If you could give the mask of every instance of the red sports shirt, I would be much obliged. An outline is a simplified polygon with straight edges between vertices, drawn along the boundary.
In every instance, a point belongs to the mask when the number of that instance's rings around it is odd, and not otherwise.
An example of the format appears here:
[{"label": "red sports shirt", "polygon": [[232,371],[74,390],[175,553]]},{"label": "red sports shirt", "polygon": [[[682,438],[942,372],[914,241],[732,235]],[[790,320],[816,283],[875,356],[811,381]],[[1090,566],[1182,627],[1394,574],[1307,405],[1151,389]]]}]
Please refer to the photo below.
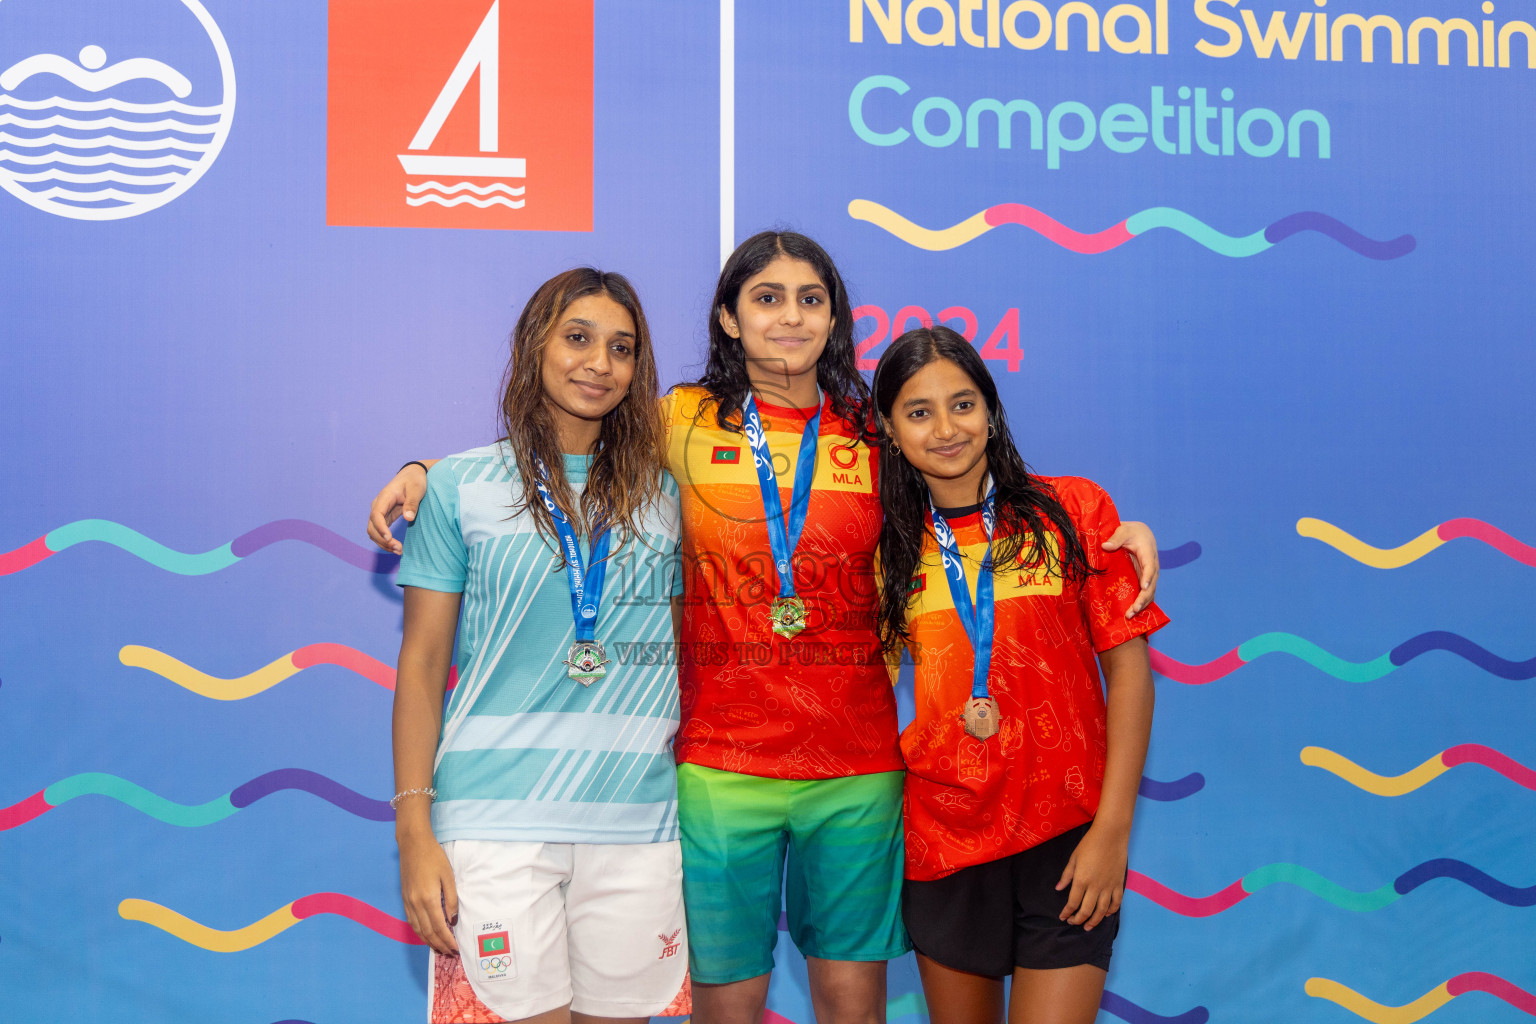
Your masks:
[{"label": "red sports shirt", "polygon": [[[1003,858],[1091,820],[1098,806],[1104,773],[1106,745],[1105,703],[1096,655],[1169,622],[1154,604],[1129,621],[1123,617],[1140,590],[1130,557],[1123,552],[1104,553],[1099,546],[1121,525],[1112,500],[1098,485],[1079,477],[1047,478],[1072,520],[1091,566],[1107,570],[1078,584],[1023,566],[994,578],[995,618],[989,689],[1001,716],[1000,732],[984,742],[966,734],[960,717],[972,687],[973,650],[954,605],[934,538],[928,535],[907,611],[915,661],[915,719],[900,735],[908,772],[905,789],[906,877],[932,881],[969,866]],[[974,602],[978,567],[987,546],[980,512],[950,521],[965,559],[968,586]],[[1059,548],[1060,536],[1053,530],[1047,539]]]},{"label": "red sports shirt", "polygon": [[[816,779],[901,770],[895,702],[875,629],[877,603],[874,559],[882,519],[874,459],[853,425],[836,416],[828,399],[822,408],[816,469],[806,522],[792,561],[796,590],[807,605],[807,629],[788,641],[770,631],[769,607],[778,590],[758,478],[745,434],[720,429],[703,389],[681,387],[664,398],[663,414],[668,430],[668,464],[682,495],[684,598],[680,675],[682,723],[676,739],[676,760],[739,773],[788,779]],[[758,404],[779,481],[782,506],[788,511],[801,436],[812,412]]]}]

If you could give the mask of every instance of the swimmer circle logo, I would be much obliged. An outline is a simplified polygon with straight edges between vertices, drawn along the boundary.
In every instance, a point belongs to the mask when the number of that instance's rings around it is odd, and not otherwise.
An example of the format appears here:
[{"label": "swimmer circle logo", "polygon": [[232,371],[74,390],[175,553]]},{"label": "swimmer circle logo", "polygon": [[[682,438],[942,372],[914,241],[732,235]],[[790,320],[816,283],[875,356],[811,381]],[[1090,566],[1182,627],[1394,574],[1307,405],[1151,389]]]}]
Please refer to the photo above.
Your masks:
[{"label": "swimmer circle logo", "polygon": [[[199,0],[176,0],[197,22],[180,29],[160,8],[171,7],[171,0],[132,5],[137,19],[103,18],[79,3],[74,18],[62,20],[74,31],[55,31],[46,39],[11,30],[24,19],[26,3],[9,3],[0,10],[0,187],[37,210],[76,220],[114,220],[132,217],[166,205],[190,189],[216,160],[227,138],[235,109],[236,86],[232,59],[222,32]],[[124,52],[113,44],[113,24],[132,20],[166,22],[167,30],[149,52]],[[196,53],[200,43],[212,51]]]}]

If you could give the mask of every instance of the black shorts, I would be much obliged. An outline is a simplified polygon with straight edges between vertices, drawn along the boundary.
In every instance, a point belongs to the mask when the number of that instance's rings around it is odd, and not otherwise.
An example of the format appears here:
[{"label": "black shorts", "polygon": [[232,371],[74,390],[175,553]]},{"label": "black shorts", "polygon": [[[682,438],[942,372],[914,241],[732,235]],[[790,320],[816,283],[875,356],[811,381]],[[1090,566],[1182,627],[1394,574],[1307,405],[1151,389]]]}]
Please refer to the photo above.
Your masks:
[{"label": "black shorts", "polygon": [[1108,970],[1120,913],[1108,914],[1091,932],[1057,919],[1071,892],[1054,888],[1079,841],[1089,828],[1086,824],[1019,853],[995,861],[974,865],[935,881],[904,881],[903,918],[916,951],[950,969],[994,977],[1011,975],[1014,968],[1053,969],[1089,964]]}]

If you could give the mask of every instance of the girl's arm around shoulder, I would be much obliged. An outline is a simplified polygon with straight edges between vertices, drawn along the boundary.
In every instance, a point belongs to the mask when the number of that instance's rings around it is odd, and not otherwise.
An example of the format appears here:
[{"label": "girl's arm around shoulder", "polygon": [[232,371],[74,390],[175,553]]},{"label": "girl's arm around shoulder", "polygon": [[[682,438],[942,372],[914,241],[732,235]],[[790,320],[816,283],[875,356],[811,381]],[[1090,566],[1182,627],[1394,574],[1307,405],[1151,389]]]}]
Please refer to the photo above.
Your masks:
[{"label": "girl's arm around shoulder", "polygon": [[1112,535],[1099,546],[1106,553],[1123,549],[1130,559],[1136,572],[1140,589],[1136,599],[1124,614],[1128,621],[1153,604],[1160,571],[1159,557],[1154,534],[1145,523],[1138,521],[1122,522]]},{"label": "girl's arm around shoulder", "polygon": [[427,489],[427,470],[441,460],[431,459],[410,462],[403,466],[375,497],[370,506],[367,530],[368,537],[378,546],[388,552],[398,555],[402,553],[402,544],[390,533],[390,526],[403,514],[408,523],[415,521],[418,506]]},{"label": "girl's arm around shoulder", "polygon": [[[1129,565],[1129,579],[1138,587],[1133,600],[1116,602],[1124,606],[1119,613],[1124,620],[1134,620],[1153,605],[1160,569],[1155,535],[1146,524],[1138,521],[1121,522],[1114,502],[1105,490],[1093,481],[1079,477],[1047,478],[1079,531],[1080,539],[1091,565],[1119,579],[1126,578],[1125,567]],[[1161,621],[1140,632],[1149,632],[1165,623],[1167,618],[1154,609]],[[1113,596],[1128,596],[1117,582]],[[1116,636],[1110,643],[1119,643],[1124,637]]]}]

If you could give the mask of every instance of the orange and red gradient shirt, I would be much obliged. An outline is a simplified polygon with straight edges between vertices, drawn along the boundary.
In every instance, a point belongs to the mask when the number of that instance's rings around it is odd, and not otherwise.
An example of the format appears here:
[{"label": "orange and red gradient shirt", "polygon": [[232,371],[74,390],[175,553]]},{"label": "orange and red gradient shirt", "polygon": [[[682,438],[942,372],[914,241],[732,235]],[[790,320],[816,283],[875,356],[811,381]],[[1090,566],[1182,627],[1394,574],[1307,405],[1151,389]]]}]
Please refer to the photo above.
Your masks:
[{"label": "orange and red gradient shirt", "polygon": [[[965,733],[960,714],[971,695],[974,652],[955,608],[935,539],[928,533],[907,612],[915,670],[915,718],[900,735],[908,774],[905,787],[906,877],[933,881],[963,868],[1007,857],[1093,819],[1105,777],[1106,707],[1096,654],[1156,630],[1170,620],[1154,603],[1129,621],[1124,617],[1140,589],[1131,559],[1122,551],[1103,553],[1100,546],[1121,524],[1112,500],[1099,486],[1080,477],[1046,478],[1070,516],[1091,566],[1106,570],[1077,583],[1026,565],[1031,551],[1021,553],[1021,563],[995,577],[995,619],[989,690],[1001,714],[1001,730],[985,742]],[[962,552],[972,601],[987,541],[980,511],[949,521]],[[1060,550],[1060,535],[1052,528],[1046,540]]]},{"label": "orange and red gradient shirt", "polygon": [[[773,634],[768,611],[778,589],[757,472],[745,434],[720,428],[705,390],[680,387],[665,397],[661,406],[668,433],[668,466],[682,493],[684,601],[680,656],[681,725],[675,747],[677,761],[745,774],[788,779],[821,779],[901,770],[895,700],[875,629],[877,594],[875,554],[882,521],[874,454],[860,439],[857,424],[842,420],[823,399],[815,473],[806,522],[792,561],[797,594],[806,602],[807,627],[789,640]],[[789,509],[800,441],[812,411],[757,404],[779,481],[782,506]]]}]

